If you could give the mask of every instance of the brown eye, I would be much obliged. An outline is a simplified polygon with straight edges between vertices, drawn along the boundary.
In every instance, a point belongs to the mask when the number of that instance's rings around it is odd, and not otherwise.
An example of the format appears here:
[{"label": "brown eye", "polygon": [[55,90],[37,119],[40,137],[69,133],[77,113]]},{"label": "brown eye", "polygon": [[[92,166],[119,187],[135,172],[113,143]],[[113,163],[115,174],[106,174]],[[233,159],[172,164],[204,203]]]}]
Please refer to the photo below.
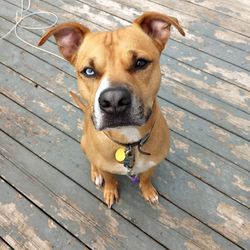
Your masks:
[{"label": "brown eye", "polygon": [[89,78],[97,76],[96,75],[96,73],[94,69],[90,67],[85,67],[87,68],[84,68],[81,72],[84,76]]},{"label": "brown eye", "polygon": [[150,61],[147,60],[142,58],[140,58],[136,60],[134,67],[135,70],[141,70],[146,68],[150,62]]}]

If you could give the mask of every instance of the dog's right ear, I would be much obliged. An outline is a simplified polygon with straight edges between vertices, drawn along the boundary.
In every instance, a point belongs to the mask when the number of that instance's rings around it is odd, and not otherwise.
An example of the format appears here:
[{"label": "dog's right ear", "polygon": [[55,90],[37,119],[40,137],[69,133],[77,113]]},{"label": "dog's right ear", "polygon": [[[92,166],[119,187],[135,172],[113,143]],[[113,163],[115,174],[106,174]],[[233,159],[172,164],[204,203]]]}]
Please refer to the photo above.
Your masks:
[{"label": "dog's right ear", "polygon": [[65,23],[57,25],[53,27],[44,34],[38,43],[38,47],[44,44],[50,36],[54,36],[56,40],[56,42],[63,57],[73,64],[74,62],[75,57],[76,53],[84,38],[84,37],[90,30],[82,25],[81,24],[72,22],[73,23]]}]

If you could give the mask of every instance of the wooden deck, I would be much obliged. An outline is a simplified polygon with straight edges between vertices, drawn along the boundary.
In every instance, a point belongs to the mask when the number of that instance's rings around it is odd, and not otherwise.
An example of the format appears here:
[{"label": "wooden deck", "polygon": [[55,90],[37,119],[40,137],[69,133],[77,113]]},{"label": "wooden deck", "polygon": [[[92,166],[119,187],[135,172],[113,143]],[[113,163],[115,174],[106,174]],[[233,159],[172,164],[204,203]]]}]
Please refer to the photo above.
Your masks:
[{"label": "wooden deck", "polygon": [[[126,177],[120,177],[120,202],[109,210],[102,201],[102,193],[91,183],[88,163],[81,151],[79,141],[81,135],[82,113],[73,103],[69,95],[70,90],[76,91],[76,81],[73,68],[64,61],[32,48],[17,40],[13,33],[0,42],[0,70],[1,74],[0,89],[0,226],[0,249],[145,249],[250,249],[250,73],[250,2],[246,0],[147,0],[143,1],[119,0],[32,0],[32,11],[46,10],[58,14],[59,22],[70,21],[80,21],[94,30],[108,30],[128,24],[145,10],[159,11],[177,17],[187,32],[186,37],[182,37],[176,32],[172,32],[172,38],[162,56],[162,85],[159,94],[159,100],[171,129],[171,150],[168,157],[157,170],[153,180],[160,194],[160,206],[153,207],[144,202],[137,187],[131,185]],[[0,0],[0,35],[6,33],[13,25],[19,1],[13,0]],[[20,30],[18,34],[35,45],[43,32]],[[51,21],[49,16],[41,18],[30,18],[28,23],[47,23]],[[57,52],[56,44],[52,40],[44,47],[51,51]]]}]

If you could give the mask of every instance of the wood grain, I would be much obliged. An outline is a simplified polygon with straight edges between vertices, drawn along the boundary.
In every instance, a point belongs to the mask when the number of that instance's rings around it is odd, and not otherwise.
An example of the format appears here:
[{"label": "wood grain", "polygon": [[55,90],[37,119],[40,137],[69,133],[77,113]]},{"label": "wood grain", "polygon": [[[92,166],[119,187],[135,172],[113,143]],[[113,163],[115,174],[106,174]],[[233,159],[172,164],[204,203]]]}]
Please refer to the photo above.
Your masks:
[{"label": "wood grain", "polygon": [[[58,196],[67,201],[71,206],[76,207],[78,211],[92,211],[94,218],[103,218],[98,220],[98,226],[104,225],[101,221],[105,219],[105,210],[110,211],[103,205],[97,205],[91,206],[91,200],[94,198],[80,188],[83,184],[86,190],[102,199],[101,191],[95,188],[89,177],[89,167],[86,166],[87,163],[80,153],[79,143],[60,134],[60,139],[58,138],[57,131],[15,104],[10,103],[9,107],[13,106],[13,110],[9,110],[10,117],[13,112],[19,115],[24,120],[29,120],[37,130],[27,134],[27,129],[23,126],[18,125],[9,121],[4,128],[7,133],[9,133],[7,127],[13,131],[14,139],[20,141],[28,150],[16,145],[17,143],[3,135],[0,140],[8,141],[3,152],[7,159],[14,155],[15,165],[20,166],[20,161],[22,164],[20,168],[32,174],[32,178],[26,178],[25,181],[10,180],[18,185],[26,186],[29,195],[35,188],[30,189],[31,184],[27,181],[36,179]],[[129,183],[127,178],[122,177],[120,180],[120,190],[121,196],[119,204],[113,208],[136,225],[146,230],[147,234],[151,235],[160,242],[171,249],[176,249],[187,244],[194,244],[204,248],[207,243],[214,247],[220,246],[226,249],[234,249],[234,245],[189,215],[161,198],[161,206],[153,210],[149,205],[146,205],[136,188]],[[31,146],[29,141],[34,141],[34,137],[40,137],[37,132],[41,127],[49,133],[37,146],[34,142]],[[9,178],[14,174],[18,177],[21,176],[17,171],[13,171],[7,166],[2,174],[7,177],[7,171],[10,171]],[[41,162],[34,164],[32,159],[39,160],[29,152],[33,152],[43,159],[50,165]],[[78,185],[62,176],[56,178],[55,174],[59,175],[58,170],[77,182]],[[42,204],[48,204],[41,200],[42,197],[51,197],[51,195],[41,196],[36,194],[36,198]],[[119,230],[115,228],[115,236],[119,238],[118,234]],[[116,227],[124,225],[124,223],[115,223]],[[25,160],[28,156],[30,160],[28,164]],[[45,206],[45,208],[51,210],[51,206]],[[76,213],[70,211],[71,217]],[[145,221],[144,212],[148,215]],[[178,243],[172,240],[178,238]],[[116,214],[112,212],[111,215],[116,217]],[[58,159],[64,155],[65,159]],[[65,152],[65,147],[70,144]],[[39,188],[38,184],[33,186]],[[35,123],[39,122],[40,127]],[[6,98],[1,98],[8,102]],[[38,170],[36,165],[40,165]],[[53,215],[56,219],[58,215]],[[191,239],[187,236],[191,234]],[[148,244],[149,249],[153,249]],[[9,127],[10,123],[14,125]],[[111,231],[114,229],[105,229]],[[75,222],[79,221],[78,217]],[[105,233],[102,231],[101,236]],[[202,234],[204,237],[199,238]],[[74,228],[70,229],[74,232]],[[128,238],[120,238],[124,240]],[[135,240],[135,244],[139,241]],[[128,234],[128,227],[126,231]],[[135,230],[134,228],[131,233]]]},{"label": "wood grain", "polygon": [[[237,166],[198,145],[174,132],[172,134],[171,152],[169,159],[179,166],[188,171],[195,176],[202,179],[229,196],[250,207],[250,202],[247,190],[249,184],[245,183],[250,177],[248,172],[241,169]],[[44,120],[79,142],[82,128],[82,114],[80,110],[68,103],[58,98],[53,94],[48,92],[44,89],[39,87],[35,88],[33,83],[24,78],[19,80],[18,74],[5,67],[0,65],[0,68],[2,72],[7,72],[10,81],[4,81],[1,90],[8,97],[33,113],[38,115]],[[236,184],[238,179],[242,179],[244,184],[242,187]],[[7,76],[3,78],[7,80]],[[173,118],[173,123],[176,121]]]},{"label": "wood grain", "polygon": [[[249,72],[250,68],[249,53],[250,49],[248,3],[244,1],[199,1],[147,0],[143,1],[113,0],[63,0],[43,1],[32,0],[32,11],[51,11],[59,15],[59,22],[76,21],[83,23],[95,31],[108,31],[128,24],[144,11],[151,10],[159,11],[177,17],[187,33],[187,37],[182,37],[173,29],[172,36],[161,58],[162,70],[162,83],[158,98],[167,121],[171,129],[171,147],[169,157],[160,164],[152,180],[160,195],[160,205],[152,207],[144,202],[137,186],[133,186],[125,176],[119,176],[120,201],[110,211],[103,202],[102,192],[96,188],[90,179],[89,163],[81,152],[79,142],[82,130],[82,114],[69,97],[69,91],[77,92],[74,70],[70,65],[45,53],[29,47],[17,40],[13,33],[0,42],[0,70],[1,74],[0,91],[0,249],[193,249],[250,249],[250,195],[250,160],[249,156],[250,146],[250,77]],[[14,23],[15,13],[20,7],[15,0],[0,1],[0,35],[6,33]],[[30,31],[18,29],[18,34],[33,44],[37,43],[42,33],[36,30]],[[24,24],[35,25],[49,24],[53,21],[50,16],[29,18]],[[58,54],[56,43],[51,39],[43,48]]]},{"label": "wood grain", "polygon": [[[1,197],[0,208],[0,234],[7,243],[14,249],[54,249],[82,249],[86,246],[79,241],[65,230],[57,223],[48,217],[22,195],[14,189],[1,178],[0,181],[0,193]],[[1,153],[1,164],[9,167],[10,165],[8,161],[3,159],[3,155]],[[2,171],[3,165],[0,169],[2,175]],[[4,248],[0,248],[1,249],[8,249],[8,247]]]}]

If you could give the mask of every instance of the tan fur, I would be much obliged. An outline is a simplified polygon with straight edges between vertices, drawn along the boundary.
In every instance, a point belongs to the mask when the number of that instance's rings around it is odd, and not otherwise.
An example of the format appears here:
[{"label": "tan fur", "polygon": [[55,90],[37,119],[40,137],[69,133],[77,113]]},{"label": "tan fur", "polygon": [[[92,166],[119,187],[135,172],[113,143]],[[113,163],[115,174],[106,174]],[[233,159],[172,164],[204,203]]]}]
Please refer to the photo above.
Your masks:
[{"label": "tan fur", "polygon": [[[140,187],[145,199],[153,203],[158,201],[157,192],[151,183],[150,179],[153,173],[154,167],[165,158],[169,150],[169,130],[156,98],[160,85],[161,74],[159,62],[160,54],[170,34],[170,24],[174,25],[183,36],[185,34],[178,22],[175,18],[153,12],[149,12],[136,19],[132,25],[127,27],[109,32],[91,32],[85,27],[79,24],[73,23],[69,23],[57,26],[46,33],[41,39],[39,45],[43,44],[47,40],[49,36],[57,34],[56,39],[62,53],[66,53],[65,57],[73,64],[76,70],[79,93],[88,105],[83,104],[77,95],[71,92],[72,97],[76,103],[85,113],[84,132],[81,141],[82,148],[91,163],[92,175],[93,181],[100,184],[99,176],[103,177],[105,182],[104,189],[104,198],[109,207],[118,199],[118,185],[114,174],[124,174],[125,169],[124,166],[116,161],[114,155],[119,145],[112,140],[116,140],[125,143],[131,142],[127,135],[116,129],[111,129],[107,130],[108,136],[102,131],[96,130],[92,120],[93,110],[96,93],[101,81],[105,77],[114,84],[125,83],[128,88],[132,89],[137,98],[143,102],[144,106],[152,109],[152,114],[147,122],[141,126],[134,127],[139,134],[141,138],[151,131],[150,137],[147,142],[143,147],[143,151],[150,152],[150,156],[141,154],[136,148],[135,156],[138,169],[149,162],[148,169],[144,172],[140,174]],[[68,50],[68,46],[61,48],[60,41],[65,46],[58,32],[58,28],[61,33],[62,27],[72,27],[72,33],[76,36],[81,43],[78,48]],[[135,73],[131,69],[131,63],[135,55],[139,58],[145,58],[153,62],[145,69]],[[87,78],[83,76],[81,72],[86,65],[94,66],[97,73],[96,78]],[[149,26],[153,21],[156,28],[159,26],[159,31],[151,32]],[[150,164],[156,164],[152,167]]]}]

